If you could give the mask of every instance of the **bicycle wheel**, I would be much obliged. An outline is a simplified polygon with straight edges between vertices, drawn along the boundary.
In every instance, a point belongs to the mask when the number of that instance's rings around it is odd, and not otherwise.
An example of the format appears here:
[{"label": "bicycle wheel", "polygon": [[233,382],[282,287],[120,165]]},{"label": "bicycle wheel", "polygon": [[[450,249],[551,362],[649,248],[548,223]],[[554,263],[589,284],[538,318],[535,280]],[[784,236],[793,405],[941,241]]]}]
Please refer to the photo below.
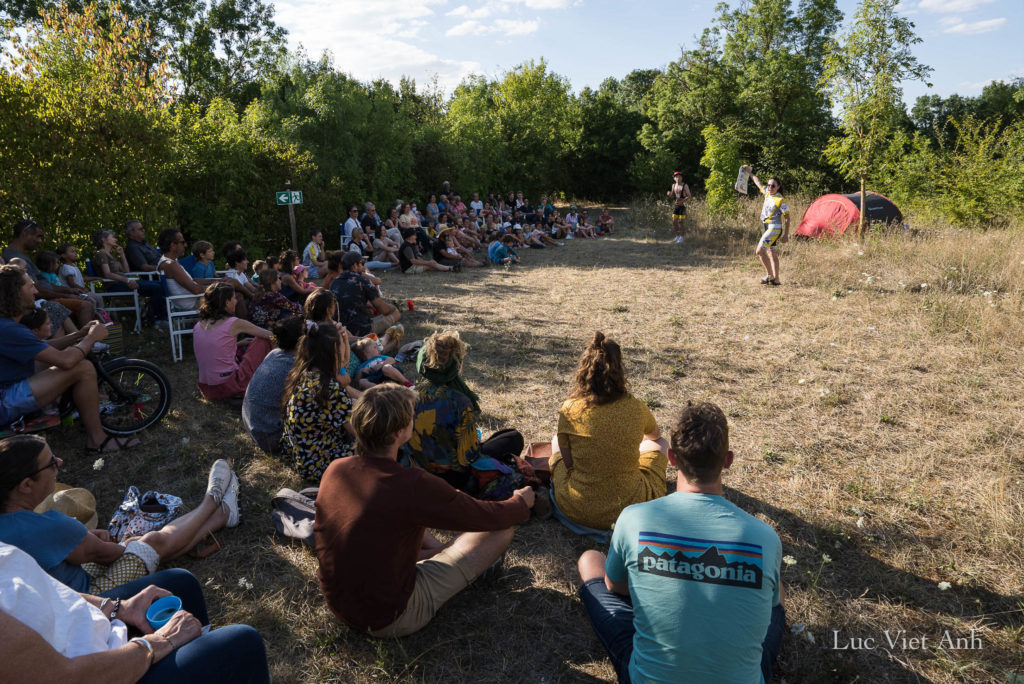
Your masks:
[{"label": "bicycle wheel", "polygon": [[159,367],[147,361],[136,359],[120,359],[103,366],[99,374],[100,418],[104,430],[111,434],[128,435],[141,431],[160,421],[168,412],[172,395],[170,381]]}]

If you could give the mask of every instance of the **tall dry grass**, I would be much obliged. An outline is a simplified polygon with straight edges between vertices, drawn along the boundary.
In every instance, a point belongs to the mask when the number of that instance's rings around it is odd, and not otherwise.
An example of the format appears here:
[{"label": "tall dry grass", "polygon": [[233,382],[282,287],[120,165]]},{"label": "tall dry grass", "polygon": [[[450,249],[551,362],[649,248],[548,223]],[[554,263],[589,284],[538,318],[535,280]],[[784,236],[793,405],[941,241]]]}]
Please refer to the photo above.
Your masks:
[{"label": "tall dry grass", "polygon": [[[830,242],[790,243],[781,249],[783,287],[763,288],[755,256],[758,203],[750,202],[735,219],[708,221],[697,200],[690,205],[690,236],[685,246],[672,245],[668,205],[651,202],[618,211],[617,236],[595,241],[572,241],[562,248],[524,251],[521,267],[479,269],[451,275],[384,275],[386,297],[417,304],[403,319],[410,340],[453,326],[471,345],[465,377],[481,396],[484,432],[514,425],[531,441],[550,438],[579,353],[597,328],[621,342],[633,391],[650,405],[664,431],[688,399],[711,399],[727,412],[736,464],[726,472],[727,498],[774,526],[795,563],[784,570],[788,618],[777,682],[1001,682],[1024,669],[1024,497],[1021,261],[1024,242],[1020,232],[961,233],[942,225],[911,235],[873,235]],[[286,466],[251,447],[235,409],[199,400],[194,360],[170,364],[166,338],[151,331],[128,341],[130,352],[165,365],[177,393],[169,419],[145,435],[145,448],[107,459],[102,472],[67,448],[80,438],[77,430],[55,430],[52,439],[67,463],[60,479],[95,491],[103,523],[130,484],[176,493],[193,503],[203,493],[207,465],[218,457],[232,458],[241,478],[242,526],[218,535],[224,549],[205,561],[181,560],[202,581],[215,623],[247,622],[266,638],[273,676],[278,682],[610,682],[615,676],[575,597],[575,558],[591,545],[550,520],[518,527],[503,578],[488,587],[472,587],[452,600],[423,632],[401,640],[375,641],[337,624],[320,597],[312,551],[273,534],[269,500],[280,487],[304,484]],[[929,638],[928,648],[833,649],[833,636],[884,639],[886,629]],[[945,629],[960,637],[974,629],[984,645],[980,650],[950,650],[936,646]],[[810,198],[790,198],[797,217]]]}]

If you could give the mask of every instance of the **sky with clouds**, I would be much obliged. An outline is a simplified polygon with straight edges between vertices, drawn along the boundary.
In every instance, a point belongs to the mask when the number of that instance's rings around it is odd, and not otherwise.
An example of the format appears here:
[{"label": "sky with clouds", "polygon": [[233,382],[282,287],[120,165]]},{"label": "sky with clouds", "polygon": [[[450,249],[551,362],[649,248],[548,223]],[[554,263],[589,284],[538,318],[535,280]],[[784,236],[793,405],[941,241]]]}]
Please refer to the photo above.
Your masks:
[{"label": "sky with clouds", "polygon": [[[383,78],[396,83],[404,75],[423,85],[435,77],[447,93],[470,73],[496,77],[528,60],[547,59],[550,69],[568,78],[574,90],[598,86],[608,75],[620,78],[636,68],[661,68],[678,57],[681,49],[692,47],[703,28],[712,22],[716,0],[274,0],[278,23],[288,30],[291,48],[303,47],[310,58],[329,50],[336,68],[363,80]],[[914,49],[920,62],[933,67],[931,90],[918,83],[905,85],[905,100],[909,102],[924,93],[976,95],[987,82],[1024,76],[1024,0],[905,0],[899,10],[913,21],[923,42]],[[856,10],[856,0],[839,0],[840,8],[848,18]]]}]

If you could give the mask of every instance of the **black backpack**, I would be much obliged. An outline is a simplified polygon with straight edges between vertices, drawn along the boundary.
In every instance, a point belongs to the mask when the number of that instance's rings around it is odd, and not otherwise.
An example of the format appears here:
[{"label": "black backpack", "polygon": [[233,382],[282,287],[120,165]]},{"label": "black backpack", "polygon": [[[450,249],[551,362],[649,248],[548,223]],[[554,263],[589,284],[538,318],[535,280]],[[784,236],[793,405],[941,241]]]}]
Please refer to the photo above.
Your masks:
[{"label": "black backpack", "polygon": [[315,499],[318,493],[318,487],[310,487],[297,492],[288,488],[284,488],[278,491],[272,502],[272,516],[277,532],[287,537],[299,540],[312,547],[315,543],[314,538],[313,526],[315,515]]}]

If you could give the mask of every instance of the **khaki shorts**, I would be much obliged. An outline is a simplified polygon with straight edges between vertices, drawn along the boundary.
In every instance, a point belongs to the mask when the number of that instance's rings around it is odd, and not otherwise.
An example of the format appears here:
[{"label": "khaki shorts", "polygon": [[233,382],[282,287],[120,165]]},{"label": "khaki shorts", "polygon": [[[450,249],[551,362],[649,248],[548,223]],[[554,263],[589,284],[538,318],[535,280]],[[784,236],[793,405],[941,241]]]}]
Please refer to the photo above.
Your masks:
[{"label": "khaki shorts", "polygon": [[391,327],[396,322],[392,314],[375,316],[371,322],[372,332],[380,337],[382,337],[385,331]]},{"label": "khaki shorts", "polygon": [[418,562],[416,566],[417,575],[414,590],[402,614],[391,625],[369,632],[373,637],[402,637],[413,633],[425,627],[444,603],[470,584],[475,577],[467,560],[461,552],[449,547],[432,557]]},{"label": "khaki shorts", "polygon": [[124,554],[113,563],[105,566],[92,563],[83,564],[83,568],[93,577],[90,587],[90,593],[97,594],[109,591],[119,586],[154,573],[159,563],[159,557],[154,549],[147,543],[136,540],[126,544]]}]

